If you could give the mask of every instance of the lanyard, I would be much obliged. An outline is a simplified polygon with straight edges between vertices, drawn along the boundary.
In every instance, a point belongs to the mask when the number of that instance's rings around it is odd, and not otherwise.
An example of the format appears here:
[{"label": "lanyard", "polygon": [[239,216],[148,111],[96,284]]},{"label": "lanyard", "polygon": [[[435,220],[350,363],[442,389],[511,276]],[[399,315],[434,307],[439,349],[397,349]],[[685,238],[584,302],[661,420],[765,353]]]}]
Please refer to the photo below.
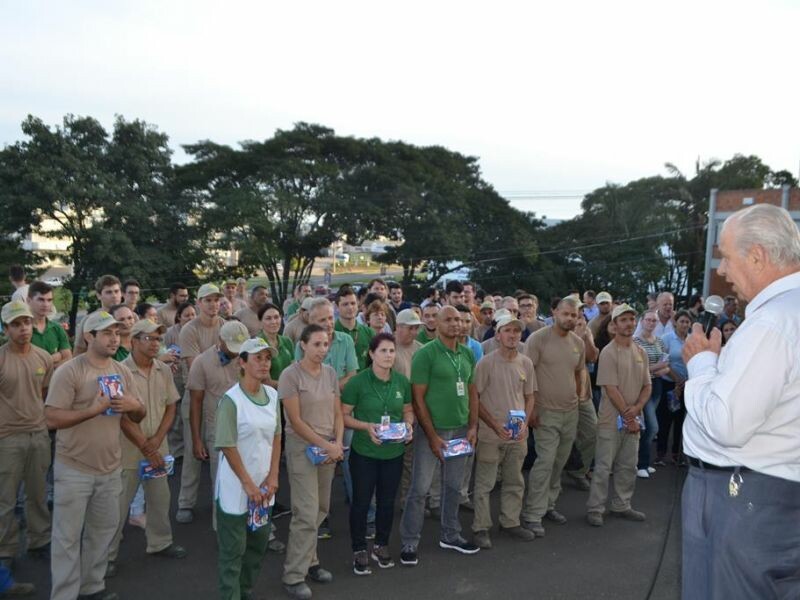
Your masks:
[{"label": "lanyard", "polygon": [[455,360],[447,350],[448,349],[444,347],[443,352],[453,366],[456,372],[459,381],[463,381],[461,373],[461,354],[456,354]]},{"label": "lanyard", "polygon": [[379,400],[383,401],[383,415],[389,415],[388,406],[388,402],[391,397],[392,392],[394,387],[394,378],[390,375],[390,379],[388,383],[388,388],[385,397],[381,395],[376,386],[374,380],[378,378],[372,371],[369,378],[370,384],[374,392],[377,396]]}]

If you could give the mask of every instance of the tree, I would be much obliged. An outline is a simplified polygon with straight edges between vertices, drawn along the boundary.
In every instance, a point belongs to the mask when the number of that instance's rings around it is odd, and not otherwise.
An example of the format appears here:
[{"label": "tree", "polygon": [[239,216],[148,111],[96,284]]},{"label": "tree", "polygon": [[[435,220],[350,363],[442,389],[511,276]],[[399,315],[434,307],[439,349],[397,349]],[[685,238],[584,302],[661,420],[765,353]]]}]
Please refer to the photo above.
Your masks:
[{"label": "tree", "polygon": [[[273,297],[278,301],[285,299],[293,287],[309,279],[316,257],[344,233],[358,230],[359,214],[340,191],[342,182],[363,167],[366,155],[363,141],[335,135],[333,130],[317,125],[298,123],[292,131],[277,131],[274,137],[261,142],[244,141],[239,150],[206,141],[184,147],[195,161],[179,170],[180,186],[203,210],[203,225],[210,235],[211,245],[219,250],[236,249],[239,253],[239,264],[245,268],[262,269],[268,277]],[[358,202],[363,197],[351,190]]]}]

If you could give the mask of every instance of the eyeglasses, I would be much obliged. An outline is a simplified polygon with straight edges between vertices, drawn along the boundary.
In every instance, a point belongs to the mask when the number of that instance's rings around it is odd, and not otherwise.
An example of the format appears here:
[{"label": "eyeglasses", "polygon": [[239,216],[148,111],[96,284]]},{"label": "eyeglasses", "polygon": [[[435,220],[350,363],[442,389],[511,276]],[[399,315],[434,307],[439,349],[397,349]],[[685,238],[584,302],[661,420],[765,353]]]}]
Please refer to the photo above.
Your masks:
[{"label": "eyeglasses", "polygon": [[160,343],[162,340],[161,336],[145,335],[143,335],[138,338],[148,343],[152,342],[156,342]]}]

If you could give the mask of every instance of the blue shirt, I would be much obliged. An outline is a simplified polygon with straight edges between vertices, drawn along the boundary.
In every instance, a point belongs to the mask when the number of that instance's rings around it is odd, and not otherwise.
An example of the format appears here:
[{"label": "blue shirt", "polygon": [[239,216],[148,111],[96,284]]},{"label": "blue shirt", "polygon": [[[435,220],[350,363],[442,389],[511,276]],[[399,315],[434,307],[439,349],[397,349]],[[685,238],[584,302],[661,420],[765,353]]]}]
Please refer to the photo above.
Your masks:
[{"label": "blue shirt", "polygon": [[481,344],[475,339],[470,336],[467,336],[465,345],[472,351],[476,364],[483,356],[483,350]]},{"label": "blue shirt", "polygon": [[[670,331],[660,339],[665,347],[666,351],[669,355],[670,367],[676,373],[684,380],[688,379],[688,371],[682,356],[682,351],[684,343],[674,331]],[[672,381],[672,379],[668,374],[661,378],[667,381]]]}]

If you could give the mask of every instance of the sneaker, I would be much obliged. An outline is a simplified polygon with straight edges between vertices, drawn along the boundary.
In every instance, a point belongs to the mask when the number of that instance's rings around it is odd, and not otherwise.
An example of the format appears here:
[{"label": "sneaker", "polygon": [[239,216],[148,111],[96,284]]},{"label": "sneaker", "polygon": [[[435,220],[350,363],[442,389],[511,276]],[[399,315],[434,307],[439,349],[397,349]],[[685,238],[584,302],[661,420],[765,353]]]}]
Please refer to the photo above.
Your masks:
[{"label": "sneaker", "polygon": [[483,549],[492,549],[492,544],[491,539],[488,531],[486,530],[475,531],[473,538],[474,543],[478,548]]},{"label": "sneaker", "polygon": [[376,527],[374,523],[367,523],[366,531],[365,535],[365,539],[370,540],[374,540],[376,533]]},{"label": "sneaker", "polygon": [[146,529],[146,513],[131,515],[128,520],[129,525],[143,529]]},{"label": "sneaker", "polygon": [[630,508],[623,511],[610,511],[613,515],[624,519],[639,522],[646,521],[646,515],[642,512]]},{"label": "sneaker", "polygon": [[332,537],[331,531],[329,525],[327,517],[318,528],[318,536],[317,534],[318,539],[323,540],[331,539]]},{"label": "sneaker", "polygon": [[353,571],[356,576],[363,576],[370,575],[372,572],[369,565],[369,557],[366,550],[363,550],[354,552],[353,557]]},{"label": "sneaker", "polygon": [[177,511],[175,519],[178,523],[184,524],[188,524],[193,522],[194,518],[193,509],[188,509],[184,508]]},{"label": "sneaker", "polygon": [[649,474],[654,474],[656,471],[657,470],[653,467],[648,467],[647,470]]},{"label": "sneaker", "polygon": [[646,469],[638,469],[636,474],[638,478],[647,479],[649,479],[650,475],[648,470]]},{"label": "sneaker", "polygon": [[564,524],[567,522],[567,518],[561,513],[554,509],[550,509],[545,514],[545,518],[557,524]]},{"label": "sneaker", "polygon": [[586,518],[587,522],[592,526],[597,527],[602,527],[604,524],[603,514],[596,512],[587,513]]},{"label": "sneaker", "polygon": [[321,565],[316,565],[309,568],[308,575],[312,581],[319,583],[331,583],[333,580],[333,574],[320,566]]},{"label": "sneaker", "polygon": [[534,532],[524,527],[518,525],[518,526],[508,528],[500,527],[500,531],[508,534],[518,540],[523,541],[532,541],[536,539],[536,536]]},{"label": "sneaker", "polygon": [[582,491],[590,491],[590,484],[586,477],[582,475],[568,473],[569,478],[570,480],[576,488]]},{"label": "sneaker", "polygon": [[309,586],[304,582],[293,584],[283,584],[284,589],[290,597],[296,600],[310,600],[312,597],[312,592]]},{"label": "sneaker", "polygon": [[401,565],[408,566],[414,566],[418,565],[418,553],[416,547],[410,546],[404,546],[401,551],[400,558]]},{"label": "sneaker", "polygon": [[27,597],[33,595],[36,591],[34,584],[25,582],[16,582],[4,591],[0,597],[5,598]]},{"label": "sneaker", "polygon": [[286,544],[276,538],[268,540],[267,551],[278,554],[284,554],[286,550]]},{"label": "sneaker", "polygon": [[379,545],[373,545],[371,556],[372,560],[376,561],[381,569],[393,568],[395,565],[390,553],[388,547]]},{"label": "sneaker", "polygon": [[523,527],[533,532],[536,537],[545,537],[545,530],[541,523],[537,521],[523,521],[522,524]]},{"label": "sneaker", "polygon": [[460,553],[469,555],[479,553],[480,548],[474,544],[460,538],[451,542],[440,540],[439,543],[440,548],[453,550]]},{"label": "sneaker", "polygon": [[187,553],[186,549],[179,545],[173,543],[161,550],[152,554],[153,556],[157,556],[169,558],[181,559],[186,557]]}]

